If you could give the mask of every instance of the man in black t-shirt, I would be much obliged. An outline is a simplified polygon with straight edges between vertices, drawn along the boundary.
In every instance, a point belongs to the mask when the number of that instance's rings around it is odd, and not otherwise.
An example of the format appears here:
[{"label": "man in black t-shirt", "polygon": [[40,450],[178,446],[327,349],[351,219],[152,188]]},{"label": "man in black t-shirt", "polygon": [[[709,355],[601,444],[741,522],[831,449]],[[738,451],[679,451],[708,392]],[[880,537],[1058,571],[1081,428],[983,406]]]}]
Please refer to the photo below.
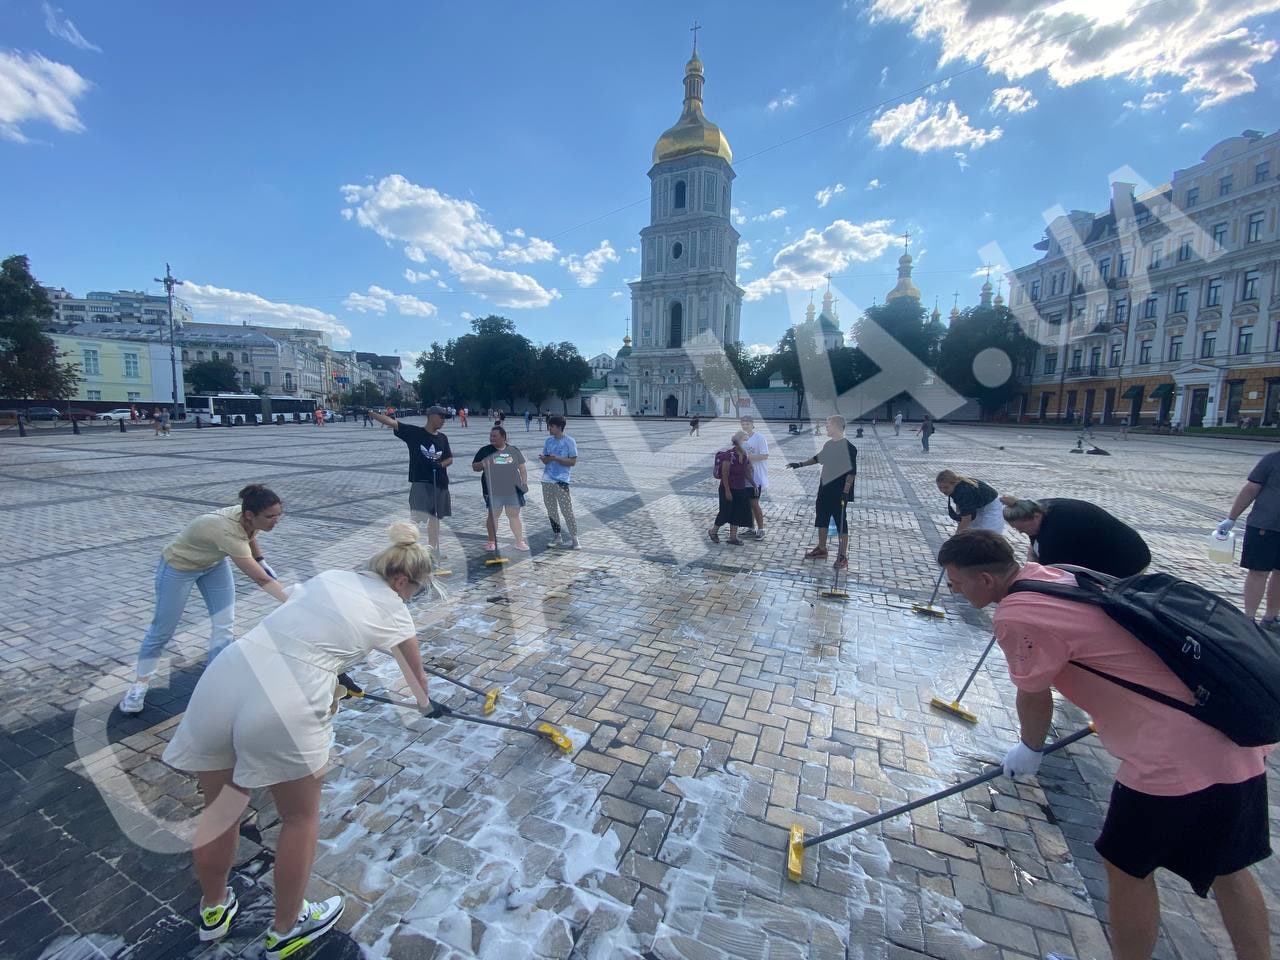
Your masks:
[{"label": "man in black t-shirt", "polygon": [[1038,501],[1022,500],[1005,497],[1003,516],[1009,524],[1031,540],[1027,560],[1047,565],[1066,564],[1084,567],[1117,577],[1134,576],[1152,562],[1149,548],[1136,530],[1093,503],[1070,498],[1051,498]]},{"label": "man in black t-shirt", "polygon": [[409,452],[410,510],[412,520],[420,523],[425,519],[427,523],[428,542],[438,564],[443,560],[439,547],[439,520],[451,516],[451,507],[447,469],[454,459],[447,436],[440,431],[446,416],[445,408],[438,406],[428,408],[426,428],[399,421],[393,417],[372,410],[369,415],[381,424],[391,427],[394,435],[405,443]]},{"label": "man in black t-shirt", "polygon": [[834,566],[836,570],[847,569],[848,533],[846,506],[856,479],[857,448],[845,436],[846,422],[844,417],[837,415],[827,418],[826,428],[829,439],[816,455],[804,461],[787,463],[787,467],[792,469],[821,463],[820,484],[815,503],[815,526],[818,531],[818,545],[804,555],[808,559],[824,559],[828,556],[827,549],[828,526],[833,521],[839,538],[838,554]]}]

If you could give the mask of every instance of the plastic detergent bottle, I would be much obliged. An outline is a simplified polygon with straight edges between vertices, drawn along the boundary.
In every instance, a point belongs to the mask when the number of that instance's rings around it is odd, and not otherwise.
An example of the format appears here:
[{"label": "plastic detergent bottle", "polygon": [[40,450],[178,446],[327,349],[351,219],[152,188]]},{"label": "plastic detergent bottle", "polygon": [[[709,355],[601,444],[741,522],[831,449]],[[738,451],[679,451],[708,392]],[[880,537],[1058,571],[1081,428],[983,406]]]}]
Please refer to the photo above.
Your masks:
[{"label": "plastic detergent bottle", "polygon": [[828,533],[829,537],[838,537],[838,530],[834,518],[829,519]]},{"label": "plastic detergent bottle", "polygon": [[1228,563],[1234,562],[1236,537],[1235,531],[1229,531],[1225,534],[1220,534],[1215,530],[1208,537],[1208,554],[1210,559],[1214,561]]}]

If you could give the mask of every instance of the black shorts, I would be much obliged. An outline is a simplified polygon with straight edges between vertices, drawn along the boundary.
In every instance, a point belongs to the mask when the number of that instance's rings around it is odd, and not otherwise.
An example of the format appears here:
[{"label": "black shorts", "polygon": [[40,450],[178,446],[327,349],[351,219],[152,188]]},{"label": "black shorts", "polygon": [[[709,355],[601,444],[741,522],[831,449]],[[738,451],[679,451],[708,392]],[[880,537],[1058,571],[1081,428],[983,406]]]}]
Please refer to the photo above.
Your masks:
[{"label": "black shorts", "polygon": [[1237,872],[1270,856],[1266,774],[1235,784],[1218,784],[1183,796],[1153,796],[1115,783],[1104,826],[1095,846],[1099,854],[1123,872],[1141,880],[1161,866],[1187,880],[1199,897],[1206,897],[1215,878]]},{"label": "black shorts", "polygon": [[1280,531],[1273,531],[1251,526],[1246,526],[1240,561],[1240,567],[1253,571],[1271,571],[1280,570]]},{"label": "black shorts", "polygon": [[446,518],[451,515],[451,501],[448,487],[438,487],[434,484],[423,482],[411,482],[409,500],[411,517],[416,521],[427,517]]},{"label": "black shorts", "polygon": [[827,528],[831,519],[834,518],[838,534],[844,535],[848,533],[847,519],[845,507],[846,501],[842,483],[829,488],[820,486],[815,505],[815,528]]}]

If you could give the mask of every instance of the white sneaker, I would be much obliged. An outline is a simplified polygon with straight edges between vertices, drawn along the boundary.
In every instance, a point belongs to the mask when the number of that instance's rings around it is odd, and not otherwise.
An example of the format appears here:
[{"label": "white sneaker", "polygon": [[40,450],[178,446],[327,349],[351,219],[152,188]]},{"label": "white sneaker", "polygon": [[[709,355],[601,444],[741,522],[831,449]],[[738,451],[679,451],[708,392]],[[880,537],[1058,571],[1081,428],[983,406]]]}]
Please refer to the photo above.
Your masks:
[{"label": "white sneaker", "polygon": [[549,542],[549,547],[554,548],[560,548],[563,544],[562,535],[559,533],[554,533]]},{"label": "white sneaker", "polygon": [[344,899],[340,895],[316,902],[305,900],[297,923],[292,930],[285,934],[279,934],[269,928],[264,939],[264,952],[268,960],[283,960],[329,932],[341,916],[344,906]]},{"label": "white sneaker", "polygon": [[199,911],[199,939],[203,942],[221,939],[227,935],[233,920],[238,912],[239,906],[234,892],[228,889],[226,902],[210,907],[201,907]]},{"label": "white sneaker", "polygon": [[149,683],[139,681],[132,685],[119,705],[119,709],[122,713],[132,715],[140,713],[143,709],[145,704],[145,697],[149,688]]},{"label": "white sneaker", "polygon": [[566,547],[571,550],[578,550],[580,545],[578,540],[575,536],[574,538],[570,539]]}]

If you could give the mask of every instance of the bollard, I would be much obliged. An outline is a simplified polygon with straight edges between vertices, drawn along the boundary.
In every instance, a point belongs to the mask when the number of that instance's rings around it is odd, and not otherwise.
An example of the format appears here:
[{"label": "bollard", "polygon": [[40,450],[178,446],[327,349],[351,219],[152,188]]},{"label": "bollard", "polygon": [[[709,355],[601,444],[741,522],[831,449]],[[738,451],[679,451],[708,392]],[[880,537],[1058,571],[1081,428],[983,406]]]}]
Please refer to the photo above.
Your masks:
[{"label": "bollard", "polygon": [[198,413],[195,418],[195,424],[197,429],[202,429],[203,426],[201,418]]},{"label": "bollard", "polygon": [[81,433],[78,421],[73,415],[71,419],[72,427],[72,431],[74,435],[80,435]]},{"label": "bollard", "polygon": [[24,423],[22,417],[19,415],[17,422],[19,437],[26,437],[27,435]]},{"label": "bollard", "polygon": [[117,421],[119,425],[119,430],[122,434],[127,432],[125,421],[122,419]]}]

